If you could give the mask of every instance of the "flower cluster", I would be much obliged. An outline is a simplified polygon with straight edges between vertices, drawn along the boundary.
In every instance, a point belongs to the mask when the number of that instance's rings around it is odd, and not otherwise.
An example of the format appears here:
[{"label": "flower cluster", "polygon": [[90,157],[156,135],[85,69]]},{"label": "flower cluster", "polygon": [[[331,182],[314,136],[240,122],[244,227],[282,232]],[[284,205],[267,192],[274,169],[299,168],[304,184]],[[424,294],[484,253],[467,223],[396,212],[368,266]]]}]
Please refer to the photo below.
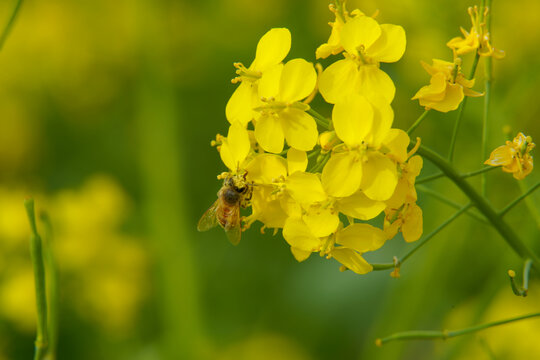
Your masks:
[{"label": "flower cluster", "polygon": [[506,144],[498,147],[492,152],[489,159],[485,161],[485,164],[492,166],[501,166],[504,172],[512,173],[514,178],[520,180],[525,178],[533,170],[533,158],[530,154],[531,151],[535,146],[530,136],[526,136],[520,131],[512,141],[506,141]]},{"label": "flower cluster", "polygon": [[481,17],[477,6],[468,9],[472,24],[472,29],[468,32],[461,28],[464,37],[456,37],[450,40],[447,45],[453,52],[453,61],[449,62],[437,59],[433,59],[433,65],[431,66],[422,62],[422,65],[431,77],[430,84],[421,88],[414,96],[413,100],[418,99],[421,106],[423,106],[427,109],[434,109],[441,112],[448,112],[456,109],[463,100],[465,96],[478,97],[484,94],[476,92],[471,89],[475,82],[475,79],[468,79],[461,73],[461,59],[459,56],[467,53],[474,52],[479,56],[487,57],[491,56],[497,59],[504,58],[504,51],[496,49],[490,44],[490,35],[487,29],[485,20],[489,9],[485,7]]},{"label": "flower cluster", "polygon": [[[266,228],[281,229],[295,259],[302,262],[315,252],[327,258],[334,258],[342,264],[342,268],[362,274],[372,271],[372,266],[361,256],[366,252],[377,250],[400,231],[407,242],[416,241],[422,235],[422,211],[416,204],[415,180],[422,167],[422,157],[415,155],[416,147],[409,151],[410,139],[406,132],[392,127],[394,115],[391,105],[396,89],[391,78],[378,67],[381,62],[397,62],[402,56],[406,47],[405,32],[400,25],[383,24],[357,10],[349,12],[341,2],[339,9],[330,6],[336,17],[329,40],[317,49],[316,58],[342,54],[342,58],[318,73],[312,63],[300,58],[284,61],[291,47],[291,34],[287,28],[274,28],[267,32],[258,43],[255,58],[249,67],[236,62],[237,76],[232,82],[239,84],[226,106],[226,117],[230,124],[227,136],[218,135],[214,142],[229,172],[219,175],[230,184],[240,180],[252,186],[249,203],[252,213],[244,219],[244,230],[257,220]],[[318,92],[333,107],[331,119],[326,119],[310,107],[309,102]],[[380,227],[367,223],[379,216]],[[237,189],[244,188],[245,184],[238,184]]]}]

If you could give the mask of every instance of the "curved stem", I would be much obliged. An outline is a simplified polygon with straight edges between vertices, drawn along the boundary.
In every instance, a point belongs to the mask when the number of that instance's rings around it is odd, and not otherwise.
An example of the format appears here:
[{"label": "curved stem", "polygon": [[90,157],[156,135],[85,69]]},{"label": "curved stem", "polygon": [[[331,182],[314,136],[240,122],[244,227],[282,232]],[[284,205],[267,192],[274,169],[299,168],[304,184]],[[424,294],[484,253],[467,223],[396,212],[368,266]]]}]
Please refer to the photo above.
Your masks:
[{"label": "curved stem", "polygon": [[466,178],[478,175],[478,174],[482,174],[486,172],[490,171],[497,168],[498,167],[489,166],[478,170],[466,173],[462,173],[461,176],[461,177]]},{"label": "curved stem", "polygon": [[2,49],[5,42],[12,28],[20,8],[22,4],[23,0],[17,0],[13,11],[1,35],[0,36],[0,50]]},{"label": "curved stem", "polygon": [[520,257],[524,259],[531,258],[536,269],[540,271],[540,260],[538,256],[530,250],[528,246],[524,243],[502,218],[492,207],[485,198],[480,195],[453,167],[449,162],[433,151],[424,146],[420,146],[417,153],[427,159],[435,165],[451,180],[457,185],[498,232]]},{"label": "curved stem", "polygon": [[41,237],[38,233],[35,218],[34,203],[34,199],[26,199],[24,203],[31,230],[30,241],[30,245],[31,257],[34,273],[36,299],[37,319],[37,334],[35,344],[35,350],[34,359],[37,360],[43,359],[47,352],[49,339],[48,334],[46,289],[45,270],[43,258],[42,245]]},{"label": "curved stem", "polygon": [[426,109],[416,121],[411,126],[407,131],[407,134],[410,135],[421,123],[425,118],[429,112],[430,110],[431,109]]},{"label": "curved stem", "polygon": [[420,178],[415,181],[415,184],[422,184],[442,177],[445,175],[441,172],[438,173]]},{"label": "curved stem", "polygon": [[493,327],[517,321],[540,316],[540,312],[536,313],[528,314],[512,318],[492,322],[452,331],[443,330],[441,331],[432,331],[428,330],[424,331],[409,331],[397,333],[381,339],[376,339],[376,345],[380,346],[385,343],[396,340],[434,339],[446,339],[472,333]]},{"label": "curved stem", "polygon": [[538,182],[528,190],[509,204],[506,207],[499,211],[499,216],[503,216],[515,206],[522,200],[524,199],[533,192],[539,187],[540,187],[540,182]]},{"label": "curved stem", "polygon": [[[422,185],[417,185],[416,189],[426,194],[431,196],[440,201],[456,209],[461,209],[464,205],[459,204],[448,198],[440,194],[440,193]],[[466,211],[466,214],[470,216],[478,221],[490,225],[482,216],[475,212],[470,209]]]},{"label": "curved stem", "polygon": [[384,270],[393,268],[398,267],[424,245],[432,238],[460,215],[464,212],[471,207],[471,204],[467,204],[458,211],[444,222],[437,227],[437,228],[427,235],[413,248],[403,256],[393,263],[379,264],[370,264],[373,266],[373,270]]}]

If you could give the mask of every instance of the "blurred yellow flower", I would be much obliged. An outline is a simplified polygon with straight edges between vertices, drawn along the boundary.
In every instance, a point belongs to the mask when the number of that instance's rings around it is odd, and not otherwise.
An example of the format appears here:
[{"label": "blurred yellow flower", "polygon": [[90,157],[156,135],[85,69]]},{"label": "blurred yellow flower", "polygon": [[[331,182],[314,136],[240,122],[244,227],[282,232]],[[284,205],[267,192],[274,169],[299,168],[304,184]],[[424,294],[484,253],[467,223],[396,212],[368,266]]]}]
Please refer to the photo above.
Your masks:
[{"label": "blurred yellow flower", "polygon": [[485,161],[485,164],[492,166],[502,166],[502,170],[505,172],[512,173],[514,178],[521,180],[531,173],[533,166],[533,158],[530,154],[531,151],[535,146],[530,136],[526,136],[520,131],[512,141],[506,141],[506,144],[498,147],[494,150],[492,152],[489,159]]},{"label": "blurred yellow flower", "polygon": [[461,62],[458,57],[454,62],[449,62],[437,59],[433,59],[433,65],[426,64],[425,62],[420,62],[431,77],[430,84],[421,88],[414,96],[412,100],[418,99],[421,106],[423,106],[427,109],[433,109],[442,112],[448,112],[456,109],[462,101],[465,95],[473,97],[481,96],[484,94],[476,92],[471,89],[475,81],[474,79],[468,80],[461,72]]},{"label": "blurred yellow flower", "polygon": [[482,17],[481,17],[477,6],[467,8],[472,24],[470,32],[468,32],[463,28],[460,29],[464,37],[456,37],[450,40],[447,44],[447,46],[454,50],[456,55],[460,55],[475,51],[478,51],[479,56],[492,56],[497,59],[502,59],[505,55],[504,51],[496,49],[490,44],[490,35],[487,29],[485,20],[489,10],[486,6]]}]

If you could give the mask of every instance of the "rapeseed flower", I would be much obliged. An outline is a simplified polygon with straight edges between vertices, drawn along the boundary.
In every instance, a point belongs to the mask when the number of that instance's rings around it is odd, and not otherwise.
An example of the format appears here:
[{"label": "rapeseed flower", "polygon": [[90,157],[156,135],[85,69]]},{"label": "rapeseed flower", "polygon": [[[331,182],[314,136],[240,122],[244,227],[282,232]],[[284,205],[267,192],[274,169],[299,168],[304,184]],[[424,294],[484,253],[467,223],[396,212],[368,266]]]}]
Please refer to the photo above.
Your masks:
[{"label": "rapeseed flower", "polygon": [[478,97],[484,94],[471,90],[475,83],[474,79],[468,80],[461,72],[461,62],[458,57],[454,62],[449,62],[437,59],[433,59],[433,66],[423,62],[420,62],[424,68],[431,76],[430,85],[424,86],[414,95],[413,100],[418,99],[421,106],[423,106],[427,109],[433,109],[442,112],[448,112],[456,109],[463,100],[464,96]]},{"label": "rapeseed flower", "polygon": [[521,180],[531,173],[533,166],[533,158],[530,154],[531,151],[535,146],[530,136],[526,136],[520,131],[512,141],[506,141],[506,144],[498,147],[490,154],[490,158],[483,163],[492,166],[501,166],[504,172],[512,173],[514,178]]},{"label": "rapeseed flower", "polygon": [[254,108],[260,105],[260,101],[258,93],[258,84],[263,74],[280,64],[287,55],[290,49],[291,43],[291,35],[288,29],[284,28],[275,28],[270,30],[262,36],[258,43],[255,58],[251,65],[247,68],[241,63],[235,63],[237,77],[231,82],[240,84],[235,91],[229,100],[226,106],[226,118],[231,123],[238,122],[245,126],[258,114],[252,112]]},{"label": "rapeseed flower", "polygon": [[290,146],[296,149],[306,151],[313,149],[317,142],[318,132],[315,120],[305,112],[310,106],[299,101],[311,95],[317,83],[317,74],[312,64],[303,59],[292,59],[283,66],[279,65],[274,67],[263,75],[259,83],[258,93],[264,103],[255,109],[260,113],[254,123],[255,131],[255,137],[261,148],[268,152],[277,153],[282,152],[285,138]]},{"label": "rapeseed flower", "polygon": [[477,6],[467,8],[472,24],[470,32],[468,32],[463,28],[460,29],[464,37],[456,37],[450,40],[447,44],[455,53],[456,55],[460,55],[477,51],[480,56],[492,56],[497,59],[502,59],[505,55],[504,51],[494,48],[490,43],[490,33],[488,32],[485,20],[489,10],[486,6],[482,17],[481,17]]},{"label": "rapeseed flower", "polygon": [[357,11],[356,16],[350,18],[342,25],[333,25],[334,38],[339,38],[339,49],[343,48],[345,59],[337,61],[324,70],[320,78],[319,88],[322,95],[327,102],[334,104],[352,93],[361,94],[369,98],[382,96],[388,104],[393,100],[395,93],[395,87],[392,80],[380,67],[381,62],[390,63],[398,61],[403,55],[406,45],[405,31],[401,26],[389,24],[379,24],[376,20]]}]

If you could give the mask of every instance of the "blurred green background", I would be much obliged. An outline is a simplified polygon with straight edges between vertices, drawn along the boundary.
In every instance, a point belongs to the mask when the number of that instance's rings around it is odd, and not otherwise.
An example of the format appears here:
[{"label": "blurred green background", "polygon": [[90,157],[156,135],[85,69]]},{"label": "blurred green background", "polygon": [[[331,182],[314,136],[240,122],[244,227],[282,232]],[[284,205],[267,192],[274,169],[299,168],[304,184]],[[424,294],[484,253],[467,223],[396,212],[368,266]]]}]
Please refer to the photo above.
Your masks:
[{"label": "blurred green background", "polygon": [[[516,298],[510,291],[506,270],[521,270],[521,261],[494,230],[464,215],[413,256],[402,268],[400,279],[392,279],[387,271],[360,275],[339,272],[337,263],[313,256],[303,264],[296,263],[281,235],[260,234],[256,225],[244,235],[239,247],[230,246],[221,230],[196,233],[196,221],[215,199],[220,185],[215,176],[225,169],[209,140],[229,127],[224,115],[225,104],[233,91],[234,61],[251,63],[259,37],[272,27],[288,27],[292,34],[292,48],[288,58],[301,57],[313,62],[316,47],[327,40],[333,18],[326,1],[244,0],[187,1],[143,0],[51,0],[45,2],[26,0],[0,56],[0,359],[27,359],[32,356],[35,327],[33,280],[28,248],[29,231],[22,202],[27,195],[35,196],[38,209],[46,210],[52,218],[59,269],[60,301],[58,359],[390,359],[511,359],[540,357],[540,321],[531,320],[448,341],[395,342],[378,349],[373,340],[398,331],[417,329],[452,329],[538,310],[540,283],[532,281],[529,298]],[[495,46],[506,51],[506,58],[494,63],[495,77],[489,136],[490,149],[504,143],[503,125],[540,139],[540,102],[539,1],[493,1],[493,37]],[[349,9],[359,8],[370,15],[380,9],[379,22],[403,25],[407,33],[408,48],[401,62],[383,66],[396,83],[395,126],[405,130],[424,111],[409,98],[430,79],[418,63],[436,58],[451,60],[452,53],[444,44],[459,33],[459,26],[471,28],[466,8],[476,3],[469,0],[349,1]],[[483,166],[480,154],[482,98],[470,99],[455,153],[460,171],[473,171]],[[424,144],[446,154],[456,111],[445,115],[432,113],[417,131]],[[539,224],[524,202],[506,217],[513,227],[536,251],[540,251]],[[488,173],[490,201],[499,209],[521,193],[519,186],[511,176],[498,170]],[[450,216],[454,210],[419,192],[426,233]],[[408,248],[399,236],[367,259],[376,262],[387,262]],[[463,204],[466,199],[444,178],[428,185]],[[0,1],[0,26],[6,23],[16,1]],[[332,109],[318,97],[312,105],[328,116]],[[540,179],[536,169],[524,182],[527,188]],[[483,67],[480,63],[476,90],[483,91]],[[473,55],[464,58],[464,69],[467,74]],[[436,172],[427,161],[422,174]],[[531,203],[538,205],[540,194],[534,194]]]}]

